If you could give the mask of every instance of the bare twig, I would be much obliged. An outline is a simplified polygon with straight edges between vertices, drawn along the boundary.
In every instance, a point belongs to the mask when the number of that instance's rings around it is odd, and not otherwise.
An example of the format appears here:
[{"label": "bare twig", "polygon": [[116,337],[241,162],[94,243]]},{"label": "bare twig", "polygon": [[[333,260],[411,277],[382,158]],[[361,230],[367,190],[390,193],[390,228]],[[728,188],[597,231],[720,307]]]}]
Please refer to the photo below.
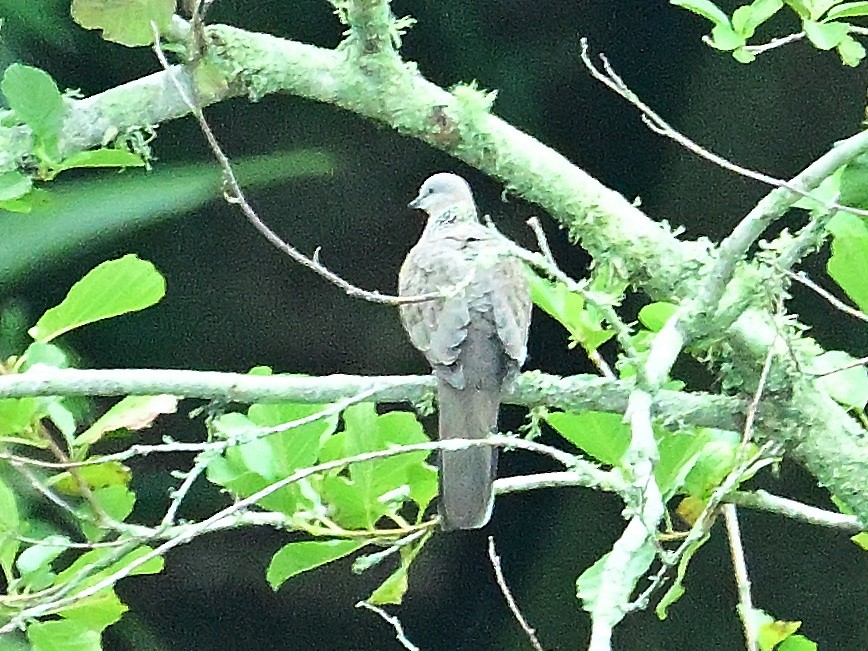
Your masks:
[{"label": "bare twig", "polygon": [[782,270],[787,277],[809,288],[826,300],[835,308],[847,314],[863,321],[868,322],[868,315],[861,311],[846,304],[831,293],[813,281],[803,272],[794,273],[788,270]]},{"label": "bare twig", "polygon": [[51,490],[23,463],[24,459],[15,458],[11,462],[13,466],[28,482],[33,488],[49,501],[68,513],[76,519],[84,519],[96,525],[95,518],[86,512],[80,512],[66,501]]},{"label": "bare twig", "polygon": [[[581,57],[592,76],[639,109],[642,114],[642,120],[652,131],[675,141],[688,150],[722,168],[777,188],[784,188],[797,195],[809,197],[812,189],[802,185],[795,179],[789,181],[771,176],[734,163],[702,147],[671,126],[637,96],[614,70],[604,54],[599,54],[604,73],[598,70],[591,60],[588,51],[587,38],[581,38]],[[841,210],[868,217],[868,210],[844,206],[830,201],[825,208]]]},{"label": "bare twig", "polygon": [[[744,49],[751,52],[756,55],[796,42],[806,37],[806,33],[803,31],[782,37],[775,38],[764,44],[750,45],[746,45]],[[852,33],[862,35],[868,35],[868,29],[853,25],[848,25],[849,28],[848,33]],[[708,36],[704,36],[703,41],[708,43],[710,40]]]},{"label": "bare twig", "polygon": [[750,583],[739,526],[736,505],[727,504],[722,507],[733,565],[734,574],[739,596],[739,615],[742,623],[745,639],[746,651],[757,651],[757,641],[754,627],[751,622],[753,608],[751,594]]},{"label": "bare twig", "polygon": [[761,399],[766,385],[775,353],[774,348],[772,344],[767,352],[755,392],[748,409],[744,429],[742,433],[742,449],[753,439],[753,429]]},{"label": "bare twig", "polygon": [[382,304],[394,305],[423,302],[441,298],[447,293],[447,289],[420,295],[400,297],[362,289],[350,283],[321,264],[318,260],[307,256],[283,240],[263,222],[247,200],[234,173],[231,163],[221,147],[205,118],[200,106],[189,95],[181,83],[175,78],[174,71],[168,62],[162,50],[156,25],[152,23],[155,36],[154,50],[158,59],[192,114],[196,118],[212,152],[222,170],[226,188],[225,195],[228,203],[237,205],[248,220],[269,242],[296,262],[313,271],[344,291],[348,296]]},{"label": "bare twig", "polygon": [[500,558],[497,553],[493,536],[488,536],[488,553],[495,575],[496,581],[503,595],[512,614],[528,638],[532,647],[536,651],[544,651],[543,647],[537,638],[535,630],[528,624],[520,610],[510,590],[503,573]]},{"label": "bare twig", "polygon": [[356,604],[356,608],[364,608],[377,614],[393,628],[395,632],[397,641],[406,649],[410,651],[420,651],[419,647],[416,646],[407,638],[402,625],[397,616],[391,615],[381,608],[365,601],[361,601]]},{"label": "bare twig", "polygon": [[193,467],[185,474],[184,479],[178,489],[172,491],[170,504],[165,514],[160,523],[160,527],[166,527],[171,526],[174,522],[178,509],[196,480],[206,469],[208,464],[213,458],[212,454],[200,453],[197,457]]},{"label": "bare twig", "polygon": [[[806,36],[804,31],[776,38],[764,44],[752,45],[748,45],[743,48],[755,54],[759,54],[800,40]],[[710,41],[709,36],[704,36],[702,41],[709,43]]]},{"label": "bare twig", "polygon": [[[527,223],[532,230],[537,240],[538,245],[543,256],[553,268],[558,268],[556,261],[550,248],[540,221],[535,215],[527,220]],[[589,358],[599,370],[602,376],[613,380],[617,377],[609,365],[596,348],[595,350],[587,351]]]},{"label": "bare twig", "polygon": [[736,491],[730,494],[723,500],[740,506],[778,514],[799,521],[821,526],[838,529],[844,532],[855,534],[868,528],[868,524],[862,525],[856,516],[828,511],[790,499],[770,494],[762,490],[752,492]]}]

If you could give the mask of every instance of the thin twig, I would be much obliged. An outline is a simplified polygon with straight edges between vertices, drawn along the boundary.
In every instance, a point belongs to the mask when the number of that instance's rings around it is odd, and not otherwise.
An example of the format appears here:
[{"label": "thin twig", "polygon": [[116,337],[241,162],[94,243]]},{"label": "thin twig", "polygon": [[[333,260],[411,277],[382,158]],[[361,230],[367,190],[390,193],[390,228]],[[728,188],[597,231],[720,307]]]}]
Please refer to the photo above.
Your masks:
[{"label": "thin twig", "polygon": [[[537,240],[538,245],[542,254],[552,267],[558,268],[556,261],[549,245],[540,221],[536,216],[532,216],[526,222],[533,232]],[[602,376],[613,380],[617,377],[609,365],[596,348],[595,350],[587,351],[589,358],[599,370]]]},{"label": "thin twig", "polygon": [[[653,132],[673,140],[688,150],[722,168],[777,188],[784,188],[800,196],[811,197],[810,190],[803,187],[795,179],[790,181],[774,177],[739,165],[701,146],[671,126],[658,114],[640,99],[614,70],[604,54],[598,54],[604,73],[597,69],[589,57],[587,38],[581,38],[581,59],[593,77],[639,109],[642,114],[642,120]],[[825,204],[827,209],[837,209],[868,217],[868,210],[845,206],[832,202]]]},{"label": "thin twig", "polygon": [[285,487],[299,482],[313,475],[339,469],[351,464],[390,457],[400,454],[440,449],[453,451],[473,447],[512,447],[542,453],[569,467],[573,467],[582,460],[555,448],[513,437],[496,435],[483,439],[467,440],[457,439],[409,445],[383,450],[369,452],[300,469],[288,476],[224,508],[208,518],[193,525],[183,525],[176,528],[177,534],[113,573],[79,591],[74,595],[52,600],[20,611],[8,622],[0,628],[0,634],[11,632],[33,617],[39,617],[78,602],[101,591],[133,573],[138,568],[153,559],[163,556],[172,549],[188,542],[208,531],[217,523],[236,513],[243,511]]},{"label": "thin twig", "polygon": [[507,238],[490,225],[491,232],[500,237],[506,252],[536,268],[565,285],[569,291],[579,294],[590,304],[600,311],[602,317],[612,328],[621,347],[628,358],[638,360],[638,353],[632,341],[632,332],[630,328],[619,316],[612,306],[587,289],[584,284],[573,279],[543,254],[530,251],[519,246]]},{"label": "thin twig", "polygon": [[350,297],[363,299],[375,303],[393,305],[423,302],[443,298],[445,290],[406,297],[383,294],[377,291],[369,291],[355,286],[327,268],[317,260],[307,256],[283,240],[263,222],[247,200],[233,171],[231,163],[221,147],[205,118],[200,106],[191,98],[177,79],[160,46],[159,32],[153,22],[152,27],[155,35],[154,50],[158,59],[181,97],[197,120],[212,152],[222,170],[226,189],[224,193],[228,203],[237,205],[248,220],[271,244],[301,265],[313,271],[344,291]]},{"label": "thin twig", "polygon": [[[806,37],[806,33],[803,31],[782,37],[775,38],[764,44],[752,45],[745,45],[744,49],[757,55],[765,52],[800,40]],[[848,33],[852,33],[862,35],[868,35],[868,29],[853,25],[848,25],[849,28]],[[708,36],[704,36],[703,41],[709,44],[711,40]]]},{"label": "thin twig", "polygon": [[868,524],[862,525],[856,516],[828,511],[787,498],[770,494],[763,490],[757,490],[752,492],[742,491],[734,491],[723,500],[740,506],[777,514],[802,522],[837,529],[847,533],[855,534],[868,529]]},{"label": "thin twig", "polygon": [[500,558],[497,553],[493,536],[488,536],[488,555],[495,574],[496,581],[503,595],[512,614],[528,638],[532,647],[536,651],[544,651],[543,647],[537,638],[535,630],[528,624],[520,610],[509,588],[502,570]]},{"label": "thin twig", "polygon": [[377,614],[393,628],[395,632],[397,641],[406,649],[410,651],[420,651],[419,647],[416,646],[407,638],[400,620],[396,616],[391,615],[381,608],[365,601],[361,601],[356,604],[356,608],[364,608]]},{"label": "thin twig", "polygon": [[739,526],[736,505],[726,504],[722,508],[733,565],[734,574],[739,596],[739,616],[741,620],[744,632],[746,651],[757,651],[757,640],[754,628],[751,622],[753,609],[750,583]]},{"label": "thin twig", "polygon": [[787,277],[809,288],[826,300],[835,308],[847,314],[863,321],[868,322],[868,315],[861,311],[848,305],[839,299],[830,292],[813,281],[803,272],[794,273],[788,270],[782,270]]},{"label": "thin twig", "polygon": [[[782,37],[775,38],[768,42],[763,44],[753,45],[748,45],[744,46],[744,49],[753,53],[756,55],[800,40],[806,36],[805,32],[803,31]],[[704,36],[703,41],[710,44],[710,40],[708,36]]]},{"label": "thin twig", "polygon": [[197,457],[192,468],[186,473],[183,481],[177,490],[172,491],[170,504],[165,514],[160,523],[159,527],[166,527],[171,526],[174,522],[176,514],[182,503],[198,477],[206,470],[208,463],[214,459],[213,453],[209,454],[200,453]]},{"label": "thin twig", "polygon": [[88,513],[77,510],[70,504],[51,490],[37,477],[33,473],[26,465],[17,459],[11,461],[13,466],[28,482],[33,488],[49,501],[68,513],[76,519],[84,519],[95,525],[97,524],[95,518]]},{"label": "thin twig", "polygon": [[767,352],[755,392],[747,411],[745,425],[742,434],[742,448],[753,438],[753,429],[761,399],[766,385],[775,353],[774,346],[777,340],[774,340],[770,346]]}]

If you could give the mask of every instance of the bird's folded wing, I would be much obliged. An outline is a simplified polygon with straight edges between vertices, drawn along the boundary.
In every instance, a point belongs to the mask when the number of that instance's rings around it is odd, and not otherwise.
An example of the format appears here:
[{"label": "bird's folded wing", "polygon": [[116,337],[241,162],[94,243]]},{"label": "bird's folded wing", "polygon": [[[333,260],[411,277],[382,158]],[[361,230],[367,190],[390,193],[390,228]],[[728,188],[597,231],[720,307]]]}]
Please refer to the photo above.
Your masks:
[{"label": "bird's folded wing", "polygon": [[432,366],[449,366],[457,360],[470,318],[469,306],[464,292],[459,289],[473,271],[472,265],[450,241],[439,238],[427,238],[413,248],[402,266],[399,278],[399,295],[410,296],[440,291],[453,292],[445,297],[401,305],[401,318],[413,344],[423,352]]}]

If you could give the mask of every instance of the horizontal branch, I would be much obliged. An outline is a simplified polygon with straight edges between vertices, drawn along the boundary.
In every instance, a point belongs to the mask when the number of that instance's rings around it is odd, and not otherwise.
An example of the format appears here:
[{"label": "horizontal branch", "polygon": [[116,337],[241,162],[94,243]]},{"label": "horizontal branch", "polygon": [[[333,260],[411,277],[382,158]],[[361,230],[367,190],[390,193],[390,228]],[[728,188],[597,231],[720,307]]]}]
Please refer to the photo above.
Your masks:
[{"label": "horizontal branch", "polygon": [[[0,398],[59,395],[72,396],[113,396],[169,394],[185,398],[198,398],[242,403],[273,402],[328,403],[367,391],[376,391],[371,401],[391,403],[402,402],[417,403],[433,395],[436,384],[434,376],[362,376],[338,375],[311,377],[282,375],[258,376],[237,373],[165,369],[124,369],[102,370],[36,367],[22,374],[0,376]],[[563,378],[534,371],[521,374],[503,398],[506,403],[527,406],[545,405],[566,410],[625,413],[631,384],[590,375],[578,375]],[[743,426],[746,403],[738,398],[710,394],[662,391],[655,397],[654,414],[666,423],[709,427],[737,431]]]}]

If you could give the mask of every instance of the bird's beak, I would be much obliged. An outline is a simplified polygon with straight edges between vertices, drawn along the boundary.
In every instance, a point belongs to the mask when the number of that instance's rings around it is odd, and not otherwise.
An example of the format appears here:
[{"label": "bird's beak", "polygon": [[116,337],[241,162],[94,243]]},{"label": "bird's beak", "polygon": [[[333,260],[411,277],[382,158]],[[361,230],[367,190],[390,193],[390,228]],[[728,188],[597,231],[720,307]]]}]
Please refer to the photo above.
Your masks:
[{"label": "bird's beak", "polygon": [[408,207],[414,209],[421,209],[421,201],[422,197],[418,195],[415,199],[408,204]]}]

